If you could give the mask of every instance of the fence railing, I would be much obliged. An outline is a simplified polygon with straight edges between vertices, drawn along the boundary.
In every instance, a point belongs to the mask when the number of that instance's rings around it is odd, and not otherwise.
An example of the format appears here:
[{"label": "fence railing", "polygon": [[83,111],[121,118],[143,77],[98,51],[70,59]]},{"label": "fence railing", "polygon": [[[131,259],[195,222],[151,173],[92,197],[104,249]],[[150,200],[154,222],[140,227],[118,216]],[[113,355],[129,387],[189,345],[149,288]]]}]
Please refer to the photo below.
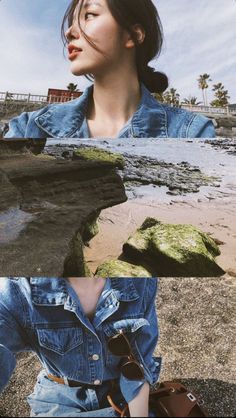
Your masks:
[{"label": "fence railing", "polygon": [[60,103],[67,102],[72,100],[75,98],[72,92],[71,96],[57,96],[51,95],[47,96],[43,95],[28,94],[16,93],[4,92],[0,92],[0,102],[3,103],[14,103],[25,104],[29,103],[36,104]]},{"label": "fence railing", "polygon": [[[51,95],[47,96],[43,95],[28,94],[16,93],[4,92],[0,92],[0,103],[28,104],[26,103],[36,104],[61,103],[70,101],[74,99],[73,93],[69,96],[57,96]],[[236,113],[236,108],[230,108],[229,106],[225,107],[219,107],[203,106],[197,105],[181,104],[181,108],[195,112],[204,113],[227,114]]]},{"label": "fence railing", "polygon": [[193,112],[207,113],[224,114],[229,114],[235,112],[236,112],[236,108],[230,108],[229,106],[223,107],[217,107],[207,106],[195,105],[183,104],[182,103],[181,108],[192,111]]}]

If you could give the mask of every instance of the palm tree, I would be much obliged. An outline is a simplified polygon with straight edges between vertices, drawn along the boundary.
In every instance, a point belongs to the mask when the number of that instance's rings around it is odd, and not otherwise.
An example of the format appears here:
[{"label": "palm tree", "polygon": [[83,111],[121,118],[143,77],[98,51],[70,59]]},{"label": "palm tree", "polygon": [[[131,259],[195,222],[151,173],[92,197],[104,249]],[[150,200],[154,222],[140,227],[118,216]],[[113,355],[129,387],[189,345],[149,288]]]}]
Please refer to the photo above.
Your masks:
[{"label": "palm tree", "polygon": [[177,89],[174,89],[173,87],[168,90],[167,90],[163,93],[154,93],[153,96],[159,101],[163,103],[168,104],[175,107],[179,107],[180,105],[180,95],[181,94],[177,93]]},{"label": "palm tree", "polygon": [[68,87],[67,85],[67,90],[71,92],[72,93],[77,91],[77,84],[71,83],[69,83]]},{"label": "palm tree", "polygon": [[228,94],[228,90],[225,89],[224,85],[220,82],[221,83],[214,84],[212,90],[213,90],[215,94],[215,98],[211,103],[212,106],[215,107],[224,107],[228,105],[229,103],[228,99],[231,97]]},{"label": "palm tree", "polygon": [[193,105],[197,106],[201,104],[203,102],[198,102],[197,99],[198,101],[197,97],[193,96],[189,96],[188,98],[184,98],[184,101],[183,99],[182,104],[192,105],[195,106]]},{"label": "palm tree", "polygon": [[199,87],[202,91],[203,98],[203,102],[205,106],[208,106],[207,92],[208,86],[209,88],[208,81],[212,81],[209,74],[205,73],[201,75],[200,75],[197,81],[198,81],[198,85]]}]

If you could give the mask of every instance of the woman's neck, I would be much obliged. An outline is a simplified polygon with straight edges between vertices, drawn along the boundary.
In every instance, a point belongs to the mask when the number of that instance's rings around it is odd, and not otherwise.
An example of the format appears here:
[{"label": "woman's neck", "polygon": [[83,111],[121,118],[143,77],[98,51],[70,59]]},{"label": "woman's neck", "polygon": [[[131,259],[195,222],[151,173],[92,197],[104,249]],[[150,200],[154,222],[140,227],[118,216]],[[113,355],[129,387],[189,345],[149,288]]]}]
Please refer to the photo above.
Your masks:
[{"label": "woman's neck", "polygon": [[77,295],[84,313],[91,321],[95,314],[98,302],[101,295],[105,286],[106,279],[102,278],[68,278],[69,283]]},{"label": "woman's neck", "polygon": [[78,278],[69,278],[67,279],[70,284],[76,292],[79,291],[79,293],[89,294],[89,292],[99,290],[104,287],[106,279],[93,277],[93,278],[84,277],[80,277]]},{"label": "woman's neck", "polygon": [[[132,116],[138,108],[141,98],[141,93],[140,84],[136,72],[128,71],[126,75],[123,71],[120,75],[112,73],[113,74],[106,74],[106,77],[95,77],[93,97],[89,107],[87,117],[88,123],[92,136],[104,136],[116,136],[125,124]],[[101,135],[98,134],[101,130]]]}]

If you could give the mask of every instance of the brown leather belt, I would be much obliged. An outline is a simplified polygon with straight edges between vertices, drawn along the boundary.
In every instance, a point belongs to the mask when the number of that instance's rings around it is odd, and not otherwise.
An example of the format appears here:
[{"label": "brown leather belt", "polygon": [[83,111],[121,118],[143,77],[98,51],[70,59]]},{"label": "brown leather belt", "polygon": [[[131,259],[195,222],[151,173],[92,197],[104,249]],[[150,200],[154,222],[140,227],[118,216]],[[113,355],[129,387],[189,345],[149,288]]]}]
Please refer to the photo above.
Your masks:
[{"label": "brown leather belt", "polygon": [[[98,384],[89,384],[82,382],[74,381],[69,379],[65,379],[48,374],[47,377],[51,380],[57,383],[71,387],[83,387],[89,389],[94,389],[100,386],[101,386],[102,382]],[[118,383],[117,380],[111,380],[107,381],[104,381],[104,383],[108,383],[112,385],[113,386]]]}]

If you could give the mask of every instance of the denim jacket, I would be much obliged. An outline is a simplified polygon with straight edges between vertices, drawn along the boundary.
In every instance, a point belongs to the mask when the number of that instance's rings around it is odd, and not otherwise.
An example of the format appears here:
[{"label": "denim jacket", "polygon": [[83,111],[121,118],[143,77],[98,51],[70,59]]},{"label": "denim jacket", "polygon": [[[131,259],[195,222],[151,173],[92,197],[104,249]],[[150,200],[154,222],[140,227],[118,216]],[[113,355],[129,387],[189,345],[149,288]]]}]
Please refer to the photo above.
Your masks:
[{"label": "denim jacket", "polygon": [[[154,384],[159,378],[161,359],[152,357],[158,338],[157,318],[155,311],[155,303],[157,288],[157,279],[146,278],[107,279],[104,289],[98,303],[93,321],[89,321],[82,308],[78,297],[66,279],[32,278],[1,278],[0,285],[0,393],[7,384],[16,366],[15,354],[22,351],[32,351],[36,353],[47,373],[55,376],[90,384],[102,385],[102,382],[112,379],[120,379],[120,388],[125,400],[129,402],[136,397],[145,381]],[[140,381],[129,381],[121,374],[119,366],[121,358],[113,355],[108,351],[107,344],[108,338],[117,334],[120,330],[124,331],[131,344],[135,357],[143,367],[145,378]]]},{"label": "denim jacket", "polygon": [[[212,121],[201,115],[190,112],[163,104],[157,101],[146,88],[142,84],[142,92],[140,104],[133,116],[122,129],[118,135],[118,138],[196,138],[207,138],[215,137],[215,131]],[[49,105],[40,110],[32,112],[25,112],[10,121],[9,130],[4,138],[84,138],[89,138],[90,135],[86,119],[86,114],[89,98],[93,91],[93,86],[89,86],[85,91],[83,95],[79,98],[66,103]]]}]

